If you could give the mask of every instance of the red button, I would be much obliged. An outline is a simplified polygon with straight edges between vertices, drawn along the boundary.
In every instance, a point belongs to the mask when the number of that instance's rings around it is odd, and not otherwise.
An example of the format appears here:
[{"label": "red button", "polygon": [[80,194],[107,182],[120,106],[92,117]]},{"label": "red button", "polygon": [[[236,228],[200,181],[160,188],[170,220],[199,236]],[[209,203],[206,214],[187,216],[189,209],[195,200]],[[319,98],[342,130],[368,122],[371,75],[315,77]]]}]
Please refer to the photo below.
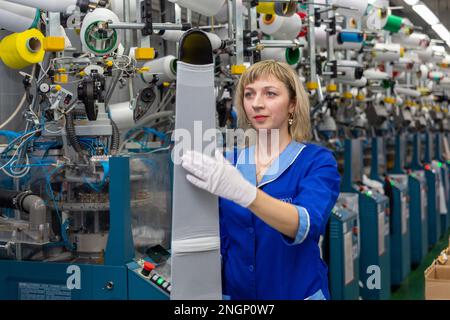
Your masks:
[{"label": "red button", "polygon": [[151,263],[146,261],[145,263],[144,261],[144,264],[143,268],[148,271],[150,271],[154,269],[155,269],[155,265]]}]

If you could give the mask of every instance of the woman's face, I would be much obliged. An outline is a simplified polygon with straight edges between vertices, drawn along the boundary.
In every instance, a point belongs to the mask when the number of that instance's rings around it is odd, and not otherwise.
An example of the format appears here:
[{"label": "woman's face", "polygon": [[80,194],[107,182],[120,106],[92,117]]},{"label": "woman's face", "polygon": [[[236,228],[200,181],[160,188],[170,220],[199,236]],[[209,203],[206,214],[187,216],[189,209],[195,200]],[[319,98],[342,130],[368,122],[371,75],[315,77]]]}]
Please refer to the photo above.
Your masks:
[{"label": "woman's face", "polygon": [[289,114],[294,111],[295,104],[290,99],[288,90],[283,82],[274,77],[270,76],[268,77],[260,78],[248,85],[244,89],[244,95],[243,102],[245,113],[253,128],[257,130],[264,129],[278,129],[283,130],[288,128],[288,122]]}]

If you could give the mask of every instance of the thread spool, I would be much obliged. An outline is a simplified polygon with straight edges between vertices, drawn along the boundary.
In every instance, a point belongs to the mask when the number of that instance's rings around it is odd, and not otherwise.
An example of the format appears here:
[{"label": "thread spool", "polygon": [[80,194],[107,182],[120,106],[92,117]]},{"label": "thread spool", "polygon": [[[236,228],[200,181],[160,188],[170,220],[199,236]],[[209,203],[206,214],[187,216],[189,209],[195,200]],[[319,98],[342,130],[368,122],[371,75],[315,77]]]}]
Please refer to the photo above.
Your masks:
[{"label": "thread spool", "polygon": [[421,95],[421,93],[417,90],[403,87],[395,86],[394,89],[394,93],[401,95],[412,97],[420,97]]},{"label": "thread spool", "polygon": [[[327,25],[321,23],[320,27],[317,27],[314,29],[316,46],[323,48],[327,47],[327,36],[328,32],[327,29]],[[334,45],[335,47],[339,45],[337,41],[336,36],[332,36],[333,38]],[[342,28],[339,26],[337,26],[336,29],[337,32],[341,32]]]},{"label": "thread spool", "polygon": [[327,26],[323,24],[319,27],[317,27],[314,29],[315,39],[316,46],[321,47],[323,48],[327,46],[327,30],[326,32]]},{"label": "thread spool", "polygon": [[425,63],[429,62],[433,62],[438,63],[444,60],[445,56],[445,48],[444,50],[440,49],[440,46],[430,46],[424,50],[417,50],[416,52],[418,55],[421,61]]},{"label": "thread spool", "polygon": [[161,38],[167,41],[176,42],[178,42],[181,38],[185,31],[177,30],[162,30],[158,33],[161,37]]},{"label": "thread spool", "polygon": [[44,36],[38,29],[32,29],[19,33],[15,33],[3,38],[0,44],[0,57],[5,65],[14,69],[21,69],[36,63],[42,62],[44,57],[43,42]]},{"label": "thread spool", "polygon": [[[365,14],[368,7],[368,0],[334,0],[331,2],[333,6],[337,6],[338,7],[336,11],[339,14],[346,17],[359,19],[360,18]],[[350,8],[352,9],[347,9]]]},{"label": "thread spool", "polygon": [[[333,46],[335,50],[359,50],[363,47],[362,34],[357,31],[349,31],[343,30],[338,25],[337,30],[337,36],[332,36],[333,40]],[[327,48],[327,26],[323,24],[319,27],[315,27],[315,36],[316,46],[322,48]],[[356,34],[351,36],[353,40],[357,40],[361,39],[361,42],[341,42],[339,39],[339,35],[342,33],[352,33]],[[345,36],[341,39],[347,39],[350,37]],[[357,36],[358,32],[361,36]]]},{"label": "thread spool", "polygon": [[429,80],[438,81],[444,78],[444,76],[443,72],[437,71],[430,71],[427,76]]},{"label": "thread spool", "polygon": [[261,51],[261,60],[273,60],[277,61],[284,62],[292,66],[296,66],[298,63],[300,59],[300,51],[298,48],[294,49],[286,48],[266,48]]},{"label": "thread spool", "polygon": [[347,43],[345,42],[355,43],[359,43],[363,41],[363,34],[359,32],[349,31],[342,31],[338,33],[337,38],[337,42],[340,44]]},{"label": "thread spool", "polygon": [[412,59],[405,57],[401,57],[398,62],[394,63],[394,68],[397,70],[403,71],[410,70],[412,69],[414,65],[414,61]]},{"label": "thread spool", "polygon": [[334,48],[337,50],[359,50],[362,48],[363,44],[363,34],[357,31],[348,31],[342,30],[344,31],[339,32],[335,38],[334,43]]},{"label": "thread spool", "polygon": [[185,8],[187,8],[199,13],[205,16],[213,16],[217,14],[225,3],[225,0],[169,0],[170,2],[175,3]]},{"label": "thread spool", "polygon": [[266,34],[271,35],[274,39],[285,40],[290,40],[294,39],[298,37],[301,31],[302,23],[300,15],[296,14],[289,17],[278,16],[276,15],[264,14],[260,16],[259,24],[261,31]]},{"label": "thread spool", "polygon": [[364,69],[357,63],[359,62],[348,60],[340,60],[336,63],[338,64],[337,71],[343,74],[338,74],[338,78],[340,78],[344,80],[357,80],[362,78]]},{"label": "thread spool", "polygon": [[336,82],[354,87],[364,87],[368,84],[368,80],[364,77],[361,78],[357,80],[345,80],[337,78],[336,81]]},{"label": "thread spool", "polygon": [[74,9],[77,4],[77,0],[6,0],[6,1],[15,3],[20,4],[24,6],[40,9],[44,11],[57,12],[67,12]]},{"label": "thread spool", "polygon": [[419,66],[419,76],[421,80],[424,80],[428,78],[428,74],[430,70],[429,69],[427,66],[422,64],[422,65]]},{"label": "thread spool", "polygon": [[442,68],[448,69],[450,66],[450,55],[446,54],[445,54],[444,58],[439,65]]},{"label": "thread spool", "polygon": [[85,50],[95,55],[103,55],[110,54],[118,48],[120,41],[120,37],[117,31],[113,29],[106,29],[107,23],[110,19],[114,23],[119,23],[120,21],[116,14],[110,10],[103,8],[98,8],[86,15],[82,23],[82,27],[80,32],[80,36],[83,47]]},{"label": "thread spool", "polygon": [[208,16],[213,16],[217,14],[225,3],[225,0],[169,0],[170,2],[175,3],[183,7],[188,8],[203,15]]},{"label": "thread spool", "polygon": [[19,32],[19,33],[31,28],[36,28],[38,24],[40,18],[40,14],[39,10],[17,4],[4,1],[0,1],[0,28],[2,28],[12,32]]},{"label": "thread spool", "polygon": [[399,34],[406,36],[410,36],[414,31],[414,26],[408,18],[403,18],[403,21],[402,26],[399,32]]},{"label": "thread spool", "polygon": [[169,55],[162,58],[157,59],[149,61],[143,65],[144,67],[148,67],[149,71],[142,73],[142,77],[145,82],[149,83],[155,78],[152,76],[156,75],[159,79],[159,83],[166,82],[171,82],[176,80],[177,60],[173,55]]},{"label": "thread spool", "polygon": [[388,15],[387,18],[385,25],[383,27],[384,30],[394,33],[396,33],[402,28],[403,24],[403,18],[398,16],[392,15]]},{"label": "thread spool", "polygon": [[411,35],[407,36],[397,35],[393,35],[392,37],[392,41],[401,44],[403,47],[411,49],[419,48],[423,48],[424,49],[428,47],[430,43],[430,39],[427,35],[419,33],[412,33]]},{"label": "thread spool", "polygon": [[388,16],[388,10],[385,8],[376,8],[372,7],[369,12],[367,16],[367,18],[363,18],[363,23],[366,27],[368,29],[372,31],[376,31],[384,29],[383,28],[386,24]]},{"label": "thread spool", "polygon": [[291,1],[288,3],[276,3],[272,2],[264,3],[259,3],[257,7],[257,12],[261,14],[268,14],[273,15],[284,16],[288,17],[293,15],[296,13],[297,7],[297,1]]},{"label": "thread spool", "polygon": [[390,78],[388,74],[385,72],[373,69],[368,69],[363,72],[364,77],[368,79],[366,80],[383,80],[388,79]]},{"label": "thread spool", "polygon": [[391,43],[393,44],[376,43],[374,49],[373,47],[372,55],[375,61],[381,62],[398,61],[400,57],[403,57],[404,53],[404,49],[399,45],[401,44],[397,44]]}]

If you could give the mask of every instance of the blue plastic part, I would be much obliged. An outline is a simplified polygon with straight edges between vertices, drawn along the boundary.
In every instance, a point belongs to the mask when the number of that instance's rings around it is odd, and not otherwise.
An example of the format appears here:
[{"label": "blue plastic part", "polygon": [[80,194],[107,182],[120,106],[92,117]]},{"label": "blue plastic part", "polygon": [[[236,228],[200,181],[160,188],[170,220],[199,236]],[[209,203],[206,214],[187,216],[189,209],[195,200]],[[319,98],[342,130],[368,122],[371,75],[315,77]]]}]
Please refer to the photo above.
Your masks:
[{"label": "blue plastic part", "polygon": [[[391,233],[390,245],[391,249],[391,282],[393,286],[399,286],[407,276],[411,270],[410,245],[409,220],[407,221],[406,225],[402,228],[404,221],[402,223],[403,207],[407,205],[407,201],[402,201],[402,199],[406,199],[408,192],[407,185],[402,185],[396,182],[395,186],[391,186],[392,190],[391,223],[390,221]],[[406,211],[410,209],[407,206]]]},{"label": "blue plastic part", "polygon": [[413,136],[413,152],[410,167],[413,170],[423,170],[423,167],[421,161],[421,137],[420,133],[414,133]]},{"label": "blue plastic part", "polygon": [[[361,246],[360,257],[360,280],[363,285],[360,291],[362,299],[367,300],[386,300],[390,298],[391,276],[390,267],[391,269],[390,254],[390,225],[389,218],[385,213],[384,220],[384,229],[380,231],[379,218],[380,212],[386,212],[389,199],[384,195],[374,192],[370,197],[363,193],[359,193],[360,229]],[[380,273],[380,288],[370,288],[367,284],[372,282],[369,278],[374,274],[369,272],[373,266],[378,266]],[[380,241],[379,236],[384,236],[384,247],[381,251],[379,245]]]},{"label": "blue plastic part", "polygon": [[[0,299],[5,300],[79,300],[97,300],[124,299],[128,299],[127,280],[127,270],[126,266],[111,266],[82,264],[50,263],[20,261],[0,260]],[[77,274],[81,277],[76,281]]]},{"label": "blue plastic part", "polygon": [[[327,261],[329,268],[330,296],[332,300],[358,300],[359,296],[359,256],[357,255],[352,258],[353,262],[353,279],[346,284],[345,277],[346,259],[345,254],[344,229],[347,232],[353,232],[353,227],[357,226],[358,214],[354,212],[343,209],[338,209],[336,213],[331,213],[328,227],[328,231],[326,239],[329,247],[329,261]],[[353,242],[357,241],[357,235],[353,234]]]},{"label": "blue plastic part", "polygon": [[441,225],[440,216],[438,210],[438,194],[437,196],[438,188],[438,175],[430,169],[425,171],[427,185],[428,195],[427,201],[428,207],[427,217],[428,225],[428,243],[429,247],[433,246],[437,242],[440,237],[441,228],[440,223]]},{"label": "blue plastic part", "polygon": [[370,179],[378,181],[384,183],[384,176],[386,173],[386,153],[384,141],[382,137],[375,137],[371,139],[371,164]]},{"label": "blue plastic part", "polygon": [[409,175],[409,179],[408,186],[409,184],[410,207],[410,228],[411,250],[411,262],[413,266],[419,265],[428,252],[428,240],[427,201],[426,180],[424,171],[414,171],[414,175]]},{"label": "blue plastic part", "polygon": [[110,200],[110,228],[105,255],[105,265],[113,265],[122,266],[131,261],[134,257],[134,247],[131,226],[131,214],[130,203],[131,199],[130,190],[130,176],[129,157],[111,157],[109,162],[110,172],[109,198]]},{"label": "blue plastic part", "polygon": [[346,42],[359,43],[363,41],[363,34],[359,32],[352,32],[342,31],[344,32],[339,32],[337,36],[337,40],[339,44],[342,44]]}]

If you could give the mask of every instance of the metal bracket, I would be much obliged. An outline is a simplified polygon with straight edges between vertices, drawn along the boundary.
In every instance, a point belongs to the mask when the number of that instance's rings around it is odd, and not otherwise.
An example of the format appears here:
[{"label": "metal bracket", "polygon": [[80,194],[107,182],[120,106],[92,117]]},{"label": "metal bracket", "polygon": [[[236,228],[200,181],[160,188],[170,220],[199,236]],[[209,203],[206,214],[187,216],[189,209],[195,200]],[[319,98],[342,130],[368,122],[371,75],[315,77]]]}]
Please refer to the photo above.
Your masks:
[{"label": "metal bracket", "polygon": [[152,14],[152,0],[144,0],[141,4],[141,19],[145,26],[144,27],[141,31],[143,36],[148,36],[152,34],[153,33]]}]

